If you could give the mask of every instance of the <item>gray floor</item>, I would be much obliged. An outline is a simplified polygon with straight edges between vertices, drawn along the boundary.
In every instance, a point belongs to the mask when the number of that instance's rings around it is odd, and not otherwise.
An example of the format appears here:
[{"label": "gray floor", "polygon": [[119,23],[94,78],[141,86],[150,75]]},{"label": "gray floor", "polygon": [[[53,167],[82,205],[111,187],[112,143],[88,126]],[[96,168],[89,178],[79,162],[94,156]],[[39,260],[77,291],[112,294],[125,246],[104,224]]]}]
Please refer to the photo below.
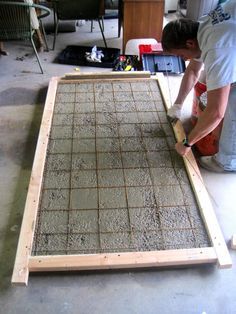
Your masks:
[{"label": "gray floor", "polygon": [[[176,313],[217,314],[236,313],[236,273],[234,264],[231,269],[221,270],[214,266],[193,267],[178,269],[127,271],[90,272],[30,275],[28,287],[12,287],[10,283],[30,173],[48,84],[51,77],[75,71],[76,66],[61,65],[54,62],[55,56],[68,44],[87,45],[104,45],[96,22],[93,34],[89,32],[91,24],[87,22],[84,26],[78,28],[76,33],[59,33],[56,50],[39,54],[45,70],[45,75],[40,74],[37,62],[28,43],[6,43],[5,47],[10,52],[9,56],[0,57],[0,110],[1,114],[0,123],[1,136],[0,143],[0,258],[0,313],[6,314],[41,313],[47,314],[70,313],[130,313]],[[236,213],[235,209],[236,197],[235,189],[236,185],[236,174],[213,174],[202,170],[202,174],[213,203],[218,220],[227,243],[231,240],[232,233],[236,233]],[[105,33],[109,47],[120,48],[122,42],[117,37],[117,20],[105,20]],[[173,91],[172,96],[173,100],[181,78],[179,77],[169,78],[169,85]],[[80,71],[98,71],[97,68],[80,67]],[[236,251],[229,250],[234,263],[236,260]],[[52,46],[52,35],[48,35],[48,40]],[[111,71],[108,69],[100,69],[100,71]],[[19,56],[23,61],[15,60]]]}]

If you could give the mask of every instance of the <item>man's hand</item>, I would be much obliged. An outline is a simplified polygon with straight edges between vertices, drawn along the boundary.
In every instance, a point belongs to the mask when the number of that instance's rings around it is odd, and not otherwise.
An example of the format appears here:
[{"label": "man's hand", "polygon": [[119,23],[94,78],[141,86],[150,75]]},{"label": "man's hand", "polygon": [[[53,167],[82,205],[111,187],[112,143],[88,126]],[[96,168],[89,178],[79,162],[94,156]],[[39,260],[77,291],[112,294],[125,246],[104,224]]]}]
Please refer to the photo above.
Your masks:
[{"label": "man's hand", "polygon": [[182,104],[174,104],[169,110],[168,108],[167,114],[168,118],[172,121],[174,121],[181,118],[182,110]]},{"label": "man's hand", "polygon": [[191,147],[188,147],[184,146],[182,142],[179,142],[175,144],[175,148],[178,154],[182,156],[184,156],[190,151]]}]

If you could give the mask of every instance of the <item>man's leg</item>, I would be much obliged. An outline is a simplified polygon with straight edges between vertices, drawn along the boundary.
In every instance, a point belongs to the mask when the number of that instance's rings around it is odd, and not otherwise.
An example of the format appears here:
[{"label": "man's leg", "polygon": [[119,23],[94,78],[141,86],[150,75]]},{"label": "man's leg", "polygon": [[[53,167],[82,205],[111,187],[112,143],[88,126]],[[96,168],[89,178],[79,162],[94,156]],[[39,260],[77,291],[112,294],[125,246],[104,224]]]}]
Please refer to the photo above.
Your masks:
[{"label": "man's leg", "polygon": [[[35,29],[37,37],[38,43],[38,50],[39,52],[43,52],[45,48],[45,45],[43,37],[41,32],[39,23],[35,8],[31,8],[30,10],[31,24],[32,28]],[[24,0],[24,2],[29,4],[33,4],[35,2],[32,0]]]},{"label": "man's leg", "polygon": [[3,42],[0,42],[0,55],[8,55],[8,53],[5,49],[4,51],[4,47]]},{"label": "man's leg", "polygon": [[46,46],[41,32],[40,29],[37,29],[35,30],[37,35],[38,43],[39,47],[38,45],[38,50],[39,52],[43,52],[45,50]]}]

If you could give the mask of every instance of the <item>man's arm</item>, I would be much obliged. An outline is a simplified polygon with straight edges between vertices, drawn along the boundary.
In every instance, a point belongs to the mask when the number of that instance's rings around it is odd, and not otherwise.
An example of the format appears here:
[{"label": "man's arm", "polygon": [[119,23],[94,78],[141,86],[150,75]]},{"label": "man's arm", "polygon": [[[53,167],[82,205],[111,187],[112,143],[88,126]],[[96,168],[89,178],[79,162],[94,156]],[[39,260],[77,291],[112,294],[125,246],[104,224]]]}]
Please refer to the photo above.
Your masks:
[{"label": "man's arm", "polygon": [[177,98],[176,99],[173,106],[167,111],[167,115],[171,120],[180,119],[181,117],[181,113],[184,101],[191,90],[197,82],[198,79],[200,74],[200,71],[202,67],[202,63],[192,59],[189,63],[187,67],[184,75],[182,79],[180,87]]},{"label": "man's arm", "polygon": [[192,89],[194,87],[198,80],[202,66],[203,63],[192,59],[189,63],[187,67],[181,83],[178,95],[175,101],[176,104],[183,104],[184,101],[187,96]]},{"label": "man's arm", "polygon": [[[213,131],[220,122],[223,119],[228,102],[228,100],[230,89],[230,84],[226,86],[218,89],[212,90],[207,93],[207,106],[205,110],[198,119],[197,123],[193,129],[188,136],[188,141],[190,145],[194,144],[202,138],[209,134],[212,130]],[[175,147],[178,153],[183,156],[191,149],[185,146],[180,141]]]}]

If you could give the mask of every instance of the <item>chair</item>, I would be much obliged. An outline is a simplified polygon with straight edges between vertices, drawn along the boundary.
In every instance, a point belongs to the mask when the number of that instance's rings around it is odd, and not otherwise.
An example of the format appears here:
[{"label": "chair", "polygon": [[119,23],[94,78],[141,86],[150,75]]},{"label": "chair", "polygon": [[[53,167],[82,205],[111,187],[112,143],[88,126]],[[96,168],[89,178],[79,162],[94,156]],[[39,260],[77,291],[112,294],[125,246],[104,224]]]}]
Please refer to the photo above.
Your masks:
[{"label": "chair", "polygon": [[103,26],[101,21],[104,14],[104,10],[100,9],[103,7],[103,0],[53,0],[54,14],[54,20],[55,30],[54,34],[53,51],[55,48],[56,40],[58,29],[59,20],[96,20],[98,21],[102,36],[106,49],[107,47],[106,41],[105,39]]},{"label": "chair", "polygon": [[47,45],[46,41],[45,34],[41,20],[44,17],[50,15],[50,10],[43,6],[34,4],[30,4],[22,2],[12,1],[4,1],[0,0],[0,41],[5,42],[3,41],[20,40],[29,40],[31,43],[39,65],[42,75],[43,73],[43,69],[41,65],[40,61],[35,45],[33,38],[35,31],[32,27],[31,23],[31,19],[32,9],[39,9],[41,13],[38,17],[40,25],[41,25],[46,45]]}]

